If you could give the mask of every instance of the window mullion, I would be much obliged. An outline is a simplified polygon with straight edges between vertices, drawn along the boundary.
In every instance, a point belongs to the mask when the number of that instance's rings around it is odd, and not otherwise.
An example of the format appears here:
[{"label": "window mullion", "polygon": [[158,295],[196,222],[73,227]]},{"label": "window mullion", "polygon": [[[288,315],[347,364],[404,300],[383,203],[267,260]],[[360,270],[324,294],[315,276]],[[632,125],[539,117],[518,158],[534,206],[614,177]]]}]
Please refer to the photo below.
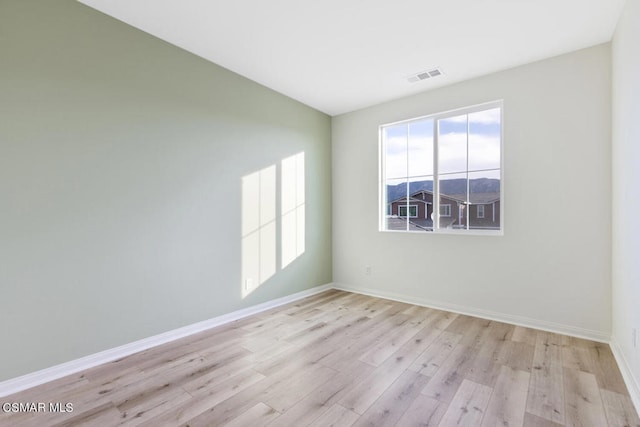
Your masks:
[{"label": "window mullion", "polygon": [[384,135],[383,128],[380,126],[378,135],[379,141],[379,166],[380,170],[379,193],[379,200],[382,200],[383,211],[379,213],[379,229],[383,230],[387,228],[387,217],[390,213],[388,207],[389,205],[387,185],[386,166],[386,141]]},{"label": "window mullion", "polygon": [[406,191],[405,195],[406,203],[406,217],[405,230],[409,232],[409,200],[410,194],[409,175],[410,177],[409,170],[409,131],[410,127],[408,122],[406,125],[406,142],[405,140],[406,146],[405,150],[406,152]]},{"label": "window mullion", "polygon": [[439,119],[434,119],[435,121],[433,128],[433,176],[433,221],[432,219],[433,232],[435,232],[439,229],[440,205],[439,182],[438,160],[439,130]]},{"label": "window mullion", "polygon": [[466,179],[466,210],[467,208],[466,217],[466,230],[469,230],[470,218],[470,206],[471,208],[470,199],[470,195],[469,172],[469,136],[470,130],[469,117],[469,113],[466,116],[466,125],[467,123],[466,132],[466,175],[465,173]]}]

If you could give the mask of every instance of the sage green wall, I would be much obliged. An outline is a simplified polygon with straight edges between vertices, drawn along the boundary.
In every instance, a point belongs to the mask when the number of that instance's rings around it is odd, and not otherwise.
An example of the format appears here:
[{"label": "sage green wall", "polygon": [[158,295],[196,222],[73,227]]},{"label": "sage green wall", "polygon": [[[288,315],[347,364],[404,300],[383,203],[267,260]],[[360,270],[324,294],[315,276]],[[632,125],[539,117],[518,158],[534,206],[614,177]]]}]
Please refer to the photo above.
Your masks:
[{"label": "sage green wall", "polygon": [[[331,281],[331,220],[330,117],[71,0],[1,0],[0,5],[0,331],[2,338],[0,381],[323,284]],[[304,151],[306,162],[306,252],[246,298],[241,297],[241,177]]]}]

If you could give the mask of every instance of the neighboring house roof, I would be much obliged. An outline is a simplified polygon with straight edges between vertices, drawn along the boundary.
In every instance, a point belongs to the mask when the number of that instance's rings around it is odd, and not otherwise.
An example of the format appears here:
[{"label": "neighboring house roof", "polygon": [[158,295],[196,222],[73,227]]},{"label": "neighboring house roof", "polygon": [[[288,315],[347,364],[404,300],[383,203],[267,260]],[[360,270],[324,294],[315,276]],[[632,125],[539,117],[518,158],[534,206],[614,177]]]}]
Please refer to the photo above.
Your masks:
[{"label": "neighboring house roof", "polygon": [[[500,192],[491,192],[489,193],[473,193],[469,194],[469,204],[487,204],[499,201],[500,199]],[[441,194],[441,197],[447,199],[457,202],[466,203],[466,194]],[[409,201],[421,202],[423,203],[432,204],[429,202],[415,198],[416,195],[422,193],[433,195],[433,192],[428,190],[420,190],[411,194]],[[403,196],[388,203],[395,203],[401,201],[406,200],[406,196]]]},{"label": "neighboring house roof", "polygon": [[[486,204],[495,202],[500,200],[500,192],[493,192],[489,193],[469,193],[469,204]],[[461,194],[456,194],[454,195],[449,195],[449,197],[456,198],[454,199],[465,201],[465,196],[467,195]]]},{"label": "neighboring house roof", "polygon": [[[445,194],[441,194],[441,197],[444,198],[452,200],[458,202],[466,202],[466,200],[465,196],[460,194],[454,195]],[[428,190],[420,190],[411,194],[411,197],[415,196],[418,194],[423,193],[433,195],[433,192]]]},{"label": "neighboring house roof", "polygon": [[457,218],[451,217],[442,217],[441,215],[440,220],[440,228],[449,228],[453,226],[457,221]]},{"label": "neighboring house roof", "polygon": [[[430,202],[428,202],[424,200],[411,197],[409,198],[409,202],[418,202],[426,204],[433,204]],[[406,200],[406,197],[404,196],[402,197],[397,199],[390,202],[388,203],[395,203],[397,202]]]},{"label": "neighboring house roof", "polygon": [[[411,218],[409,221],[409,231],[433,231],[433,221],[425,219]],[[388,216],[386,219],[387,223],[387,230],[398,230],[402,231],[407,230],[407,217]],[[457,218],[442,217],[440,221],[440,228],[450,228],[457,222]]]}]

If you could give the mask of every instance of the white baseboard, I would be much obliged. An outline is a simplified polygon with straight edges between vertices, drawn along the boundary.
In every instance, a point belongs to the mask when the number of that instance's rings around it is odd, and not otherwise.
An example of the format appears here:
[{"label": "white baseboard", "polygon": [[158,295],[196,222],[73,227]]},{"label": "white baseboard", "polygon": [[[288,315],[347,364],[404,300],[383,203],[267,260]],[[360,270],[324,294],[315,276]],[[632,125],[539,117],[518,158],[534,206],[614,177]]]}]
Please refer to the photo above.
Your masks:
[{"label": "white baseboard", "polygon": [[[353,288],[344,284],[330,283],[240,310],[130,343],[15,378],[0,382],[0,397],[2,397],[76,373],[108,362],[218,326],[240,319],[332,289],[336,289],[458,313],[577,337],[606,343],[610,343],[610,336],[601,332],[561,324],[458,305],[429,300],[407,295],[364,288]],[[640,390],[624,357],[615,343],[611,341],[611,346],[635,405],[640,413]]]},{"label": "white baseboard", "polygon": [[340,290],[418,305],[496,321],[562,334],[609,344],[620,370],[628,390],[629,394],[637,412],[640,414],[640,384],[633,374],[631,367],[624,355],[616,339],[602,332],[546,321],[485,310],[453,304],[444,303],[396,293],[363,288],[355,288],[339,283],[334,283],[334,289]]},{"label": "white baseboard", "polygon": [[97,353],[15,378],[0,382],[0,398],[33,387],[106,363],[125,357],[138,352],[194,334],[286,304],[332,289],[334,285],[330,283],[250,307],[236,311],[170,331]]},{"label": "white baseboard", "polygon": [[608,344],[610,341],[610,335],[599,331],[592,330],[520,316],[513,315],[470,307],[425,299],[419,297],[390,292],[350,286],[340,283],[334,283],[334,288],[340,290],[372,296],[437,309],[516,325],[556,333],[587,339]]},{"label": "white baseboard", "polygon": [[640,414],[640,384],[633,374],[631,367],[626,358],[615,337],[612,337],[610,345],[614,356],[619,367],[632,401],[638,414]]}]

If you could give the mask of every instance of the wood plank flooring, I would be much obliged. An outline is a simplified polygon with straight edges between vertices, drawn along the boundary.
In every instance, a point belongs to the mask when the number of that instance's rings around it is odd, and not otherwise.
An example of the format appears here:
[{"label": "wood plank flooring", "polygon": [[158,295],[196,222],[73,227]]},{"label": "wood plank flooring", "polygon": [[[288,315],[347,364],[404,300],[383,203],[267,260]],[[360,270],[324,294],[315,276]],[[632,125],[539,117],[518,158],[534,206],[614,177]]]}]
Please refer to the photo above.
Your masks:
[{"label": "wood plank flooring", "polygon": [[333,290],[155,348],[0,399],[0,403],[29,402],[73,403],[73,412],[12,413],[0,411],[0,425],[15,426],[315,426],[639,426],[640,422],[608,345],[575,338],[367,296]]}]

